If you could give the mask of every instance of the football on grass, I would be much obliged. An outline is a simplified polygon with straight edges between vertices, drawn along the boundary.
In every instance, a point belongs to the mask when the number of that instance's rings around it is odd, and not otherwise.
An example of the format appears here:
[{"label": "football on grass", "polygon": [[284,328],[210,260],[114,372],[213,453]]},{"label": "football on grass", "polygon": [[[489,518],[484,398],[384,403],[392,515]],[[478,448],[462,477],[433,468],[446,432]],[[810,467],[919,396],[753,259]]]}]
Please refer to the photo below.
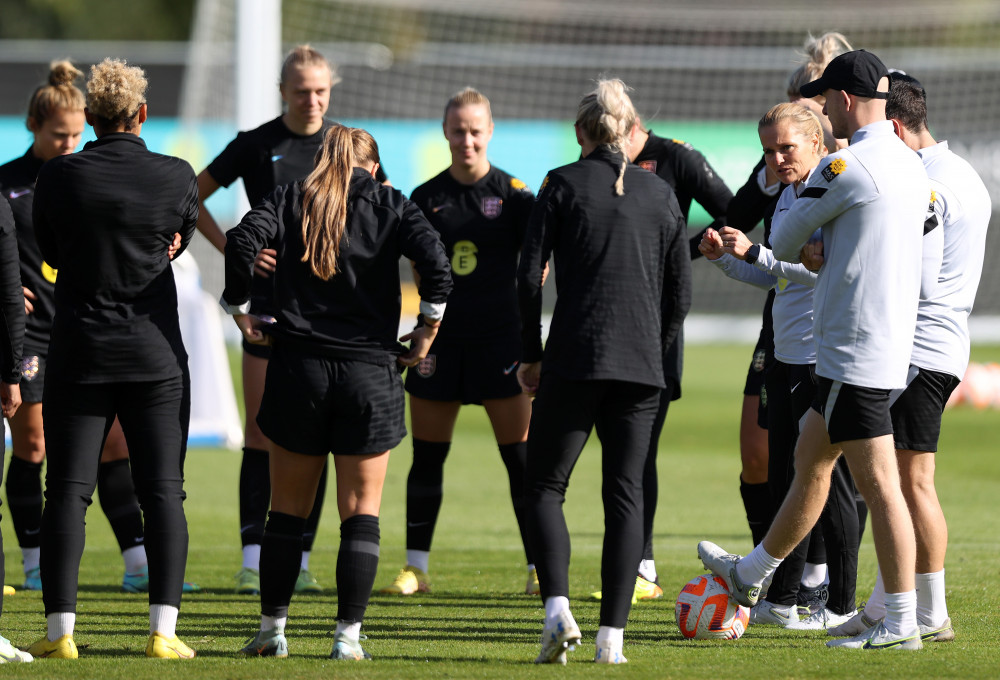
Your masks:
[{"label": "football on grass", "polygon": [[683,636],[690,639],[720,639],[735,640],[742,636],[747,627],[749,618],[749,609],[739,605],[729,598],[729,592],[724,580],[711,574],[699,576],[687,583],[678,595],[675,606],[675,620]]}]

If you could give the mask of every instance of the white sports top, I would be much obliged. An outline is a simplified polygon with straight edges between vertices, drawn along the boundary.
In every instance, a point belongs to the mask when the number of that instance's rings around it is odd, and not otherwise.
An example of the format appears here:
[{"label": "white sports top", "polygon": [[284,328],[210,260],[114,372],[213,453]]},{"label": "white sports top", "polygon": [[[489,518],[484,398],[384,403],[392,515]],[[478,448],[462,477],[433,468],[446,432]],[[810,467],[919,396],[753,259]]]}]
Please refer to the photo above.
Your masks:
[{"label": "white sports top", "polygon": [[918,151],[934,191],[931,204],[943,227],[943,255],[935,288],[928,296],[922,296],[919,304],[911,363],[922,368],[943,372],[962,378],[968,365],[970,348],[968,321],[982,272],[987,229],[991,216],[992,202],[984,183],[969,163],[949,150],[947,141]]},{"label": "white sports top", "polygon": [[854,134],[849,147],[825,158],[809,179],[805,189],[783,217],[782,230],[770,236],[774,255],[781,260],[797,263],[800,249],[817,228],[822,228],[824,263],[818,275],[815,291],[814,336],[817,348],[817,375],[861,387],[888,389],[905,388],[912,347],[920,285],[923,230],[930,193],[929,181],[920,159],[895,135],[890,121],[881,121],[864,126]]},{"label": "white sports top", "polygon": [[[786,364],[804,365],[816,363],[816,351],[813,336],[813,293],[817,275],[798,263],[783,262],[776,259],[770,249],[761,244],[758,258],[752,265],[729,254],[713,261],[728,277],[765,289],[776,288],[772,312],[775,352],[775,358]],[[795,188],[788,184],[778,199],[770,228],[771,240],[781,228],[783,217],[797,197]],[[805,190],[806,182],[799,185],[800,192]],[[819,239],[818,232],[813,235]]]}]

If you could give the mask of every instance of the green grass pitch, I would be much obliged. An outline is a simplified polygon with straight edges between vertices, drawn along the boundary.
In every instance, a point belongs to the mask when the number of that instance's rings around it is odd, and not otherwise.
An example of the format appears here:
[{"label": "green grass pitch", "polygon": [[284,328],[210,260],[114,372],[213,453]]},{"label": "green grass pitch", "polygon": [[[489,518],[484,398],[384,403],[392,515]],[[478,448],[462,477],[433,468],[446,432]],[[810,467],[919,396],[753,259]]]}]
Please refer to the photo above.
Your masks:
[{"label": "green grass pitch", "polygon": [[[575,470],[565,508],[572,536],[571,605],[585,637],[566,668],[533,666],[543,616],[539,599],[520,594],[524,584],[523,556],[508,496],[504,470],[483,410],[472,406],[462,411],[445,475],[445,497],[431,560],[434,593],[406,598],[373,595],[364,627],[374,662],[354,664],[329,661],[336,602],[334,587],[338,528],[332,484],[311,565],[326,593],[293,599],[287,631],[291,656],[287,660],[237,658],[235,653],[257,629],[258,599],[233,594],[233,576],[240,566],[237,503],[238,453],[203,449],[189,451],[186,469],[191,545],[186,575],[205,589],[184,599],[177,631],[199,654],[190,662],[153,661],[143,657],[148,623],[145,597],[119,593],[123,566],[106,520],[96,506],[89,513],[88,542],[82,566],[76,638],[82,657],[77,661],[40,660],[27,666],[6,665],[1,674],[12,677],[129,679],[146,678],[489,678],[590,677],[610,673],[622,678],[963,678],[996,676],[1000,655],[995,644],[1000,630],[1000,515],[994,506],[1000,493],[1000,457],[997,452],[1000,412],[958,408],[947,412],[938,464],[938,489],[949,520],[951,542],[947,562],[949,608],[958,636],[955,642],[929,645],[920,653],[886,654],[826,649],[821,633],[791,633],[771,627],[752,627],[740,641],[693,642],[682,639],[674,622],[673,600],[684,583],[703,571],[694,550],[699,539],[710,538],[735,551],[748,551],[751,544],[738,491],[738,418],[744,372],[751,353],[747,346],[710,345],[688,347],[683,399],[671,407],[659,452],[660,497],[654,547],[665,598],[634,606],[624,642],[629,665],[608,670],[590,663],[599,607],[585,598],[598,587],[603,518],[600,502],[599,448],[593,437]],[[381,563],[376,587],[387,584],[404,562],[404,493],[411,448],[405,440],[393,454],[383,498]],[[16,644],[27,645],[45,632],[41,594],[22,592],[6,599],[0,631]],[[874,582],[875,559],[869,530],[861,549],[858,595],[863,600]],[[9,584],[20,584],[20,556],[8,517],[3,518]],[[1000,360],[1000,347],[976,348],[975,361]]]}]

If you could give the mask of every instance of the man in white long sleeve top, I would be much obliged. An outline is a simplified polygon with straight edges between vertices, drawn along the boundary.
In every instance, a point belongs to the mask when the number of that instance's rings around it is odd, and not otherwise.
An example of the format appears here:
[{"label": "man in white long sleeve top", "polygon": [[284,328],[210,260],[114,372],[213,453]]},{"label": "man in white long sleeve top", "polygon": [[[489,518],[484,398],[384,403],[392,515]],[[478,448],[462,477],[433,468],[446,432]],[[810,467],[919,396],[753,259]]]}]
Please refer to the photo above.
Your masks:
[{"label": "man in white long sleeve top", "polygon": [[800,198],[784,216],[781,231],[770,240],[776,258],[797,262],[800,250],[817,228],[822,230],[824,257],[815,288],[814,336],[817,349],[817,399],[806,418],[796,451],[796,477],[766,537],[745,559],[728,553],[709,541],[700,542],[697,550],[706,567],[726,580],[732,597],[746,607],[756,602],[766,579],[814,525],[828,494],[832,467],[843,452],[870,510],[876,547],[886,586],[886,617],[856,638],[831,641],[831,646],[872,649],[922,648],[916,617],[914,530],[900,486],[889,414],[889,392],[905,386],[913,338],[920,287],[923,230],[931,188],[921,161],[895,135],[884,111],[890,83],[886,67],[874,54],[859,50],[834,58],[819,79],[800,88],[804,97],[826,95],[825,109],[835,136],[851,138],[851,146],[827,157],[814,172]]},{"label": "man in white long sleeve top", "polygon": [[[945,404],[967,369],[970,350],[968,322],[982,272],[986,235],[993,205],[985,185],[970,164],[949,150],[947,141],[936,142],[927,128],[926,92],[913,77],[894,72],[886,111],[901,139],[921,156],[934,192],[931,205],[942,228],[938,229],[943,245],[940,261],[935,262],[932,252],[924,257],[924,279],[932,273],[935,285],[921,293],[907,385],[892,405],[891,412],[902,487],[914,525],[916,540],[917,619],[923,641],[947,641],[955,639],[945,599],[944,563],[947,544],[947,525],[934,486],[935,456]],[[883,584],[880,576],[864,611],[830,634],[852,635],[873,624],[885,613]]]}]

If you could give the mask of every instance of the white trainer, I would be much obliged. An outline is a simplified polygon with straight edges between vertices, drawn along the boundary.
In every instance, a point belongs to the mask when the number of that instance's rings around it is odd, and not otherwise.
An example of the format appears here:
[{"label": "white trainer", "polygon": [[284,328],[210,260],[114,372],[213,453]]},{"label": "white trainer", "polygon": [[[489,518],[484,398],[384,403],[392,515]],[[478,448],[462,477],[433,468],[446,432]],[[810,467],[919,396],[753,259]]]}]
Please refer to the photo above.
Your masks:
[{"label": "white trainer", "polygon": [[566,651],[573,651],[580,642],[582,637],[578,626],[568,609],[559,613],[550,624],[546,624],[543,629],[541,639],[541,651],[535,662],[536,664],[553,663],[563,665],[567,664]]},{"label": "white trainer", "polygon": [[623,655],[621,645],[614,644],[607,642],[608,643],[596,645],[596,652],[594,662],[601,664],[624,664],[629,661]]},{"label": "white trainer", "polygon": [[857,613],[856,609],[846,614],[837,614],[828,608],[824,608],[809,616],[801,619],[797,622],[789,625],[786,628],[790,630],[825,630],[845,623],[852,619]]},{"label": "white trainer", "polygon": [[15,647],[4,637],[0,636],[0,663],[24,663],[33,661],[33,656],[28,652],[20,650]]},{"label": "white trainer", "polygon": [[835,637],[849,637],[861,634],[879,623],[882,619],[873,619],[869,618],[862,607],[854,616],[847,621],[838,625],[826,628],[829,635]]},{"label": "white trainer", "polygon": [[922,624],[918,624],[921,640],[925,642],[945,642],[955,640],[955,635],[950,618],[946,618],[940,626],[934,626]]},{"label": "white trainer", "polygon": [[737,575],[736,566],[742,558],[738,555],[730,554],[714,543],[707,541],[701,541],[697,548],[699,557],[707,569],[724,580],[729,590],[729,597],[741,605],[751,608],[757,603],[760,596],[762,583],[744,584]]},{"label": "white trainer", "polygon": [[860,634],[853,637],[827,641],[826,646],[850,649],[865,649],[880,650],[887,649],[918,650],[923,648],[919,629],[915,629],[911,633],[897,636],[891,634],[885,627],[882,621]]},{"label": "white trainer", "polygon": [[757,604],[751,609],[749,623],[752,625],[775,625],[786,627],[799,621],[799,614],[797,605],[780,605],[769,602],[766,600],[759,600]]}]

